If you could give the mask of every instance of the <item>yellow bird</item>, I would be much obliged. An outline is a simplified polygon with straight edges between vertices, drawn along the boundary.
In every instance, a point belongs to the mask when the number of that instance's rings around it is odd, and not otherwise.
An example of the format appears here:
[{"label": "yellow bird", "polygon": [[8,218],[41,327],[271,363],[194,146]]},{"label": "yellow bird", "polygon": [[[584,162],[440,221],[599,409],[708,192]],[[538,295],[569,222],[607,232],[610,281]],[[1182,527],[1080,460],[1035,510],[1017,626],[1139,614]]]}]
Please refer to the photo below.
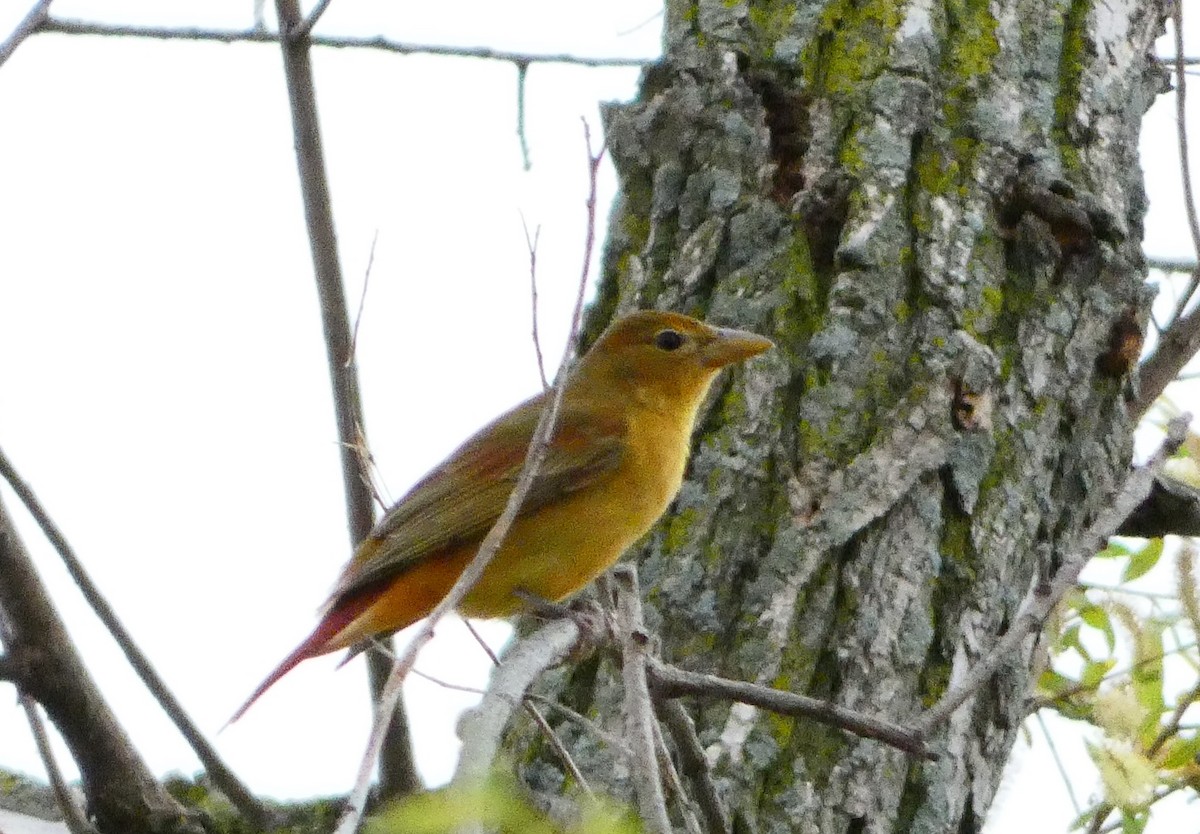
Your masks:
[{"label": "yellow bird", "polygon": [[[584,587],[610,566],[657,521],[681,486],[697,411],[721,368],[771,349],[770,340],[746,331],[717,328],[678,313],[643,311],[624,316],[609,327],[571,373],[545,459],[513,525],[480,580],[458,607],[463,616],[484,618],[505,617],[522,609],[519,590],[553,602],[565,599]],[[303,660],[353,646],[370,637],[391,634],[423,618],[448,593],[503,510],[519,476],[540,415],[550,395],[543,392],[502,415],[463,444],[387,512],[344,569],[314,631],[264,681],[230,721],[235,721],[273,684]]]}]

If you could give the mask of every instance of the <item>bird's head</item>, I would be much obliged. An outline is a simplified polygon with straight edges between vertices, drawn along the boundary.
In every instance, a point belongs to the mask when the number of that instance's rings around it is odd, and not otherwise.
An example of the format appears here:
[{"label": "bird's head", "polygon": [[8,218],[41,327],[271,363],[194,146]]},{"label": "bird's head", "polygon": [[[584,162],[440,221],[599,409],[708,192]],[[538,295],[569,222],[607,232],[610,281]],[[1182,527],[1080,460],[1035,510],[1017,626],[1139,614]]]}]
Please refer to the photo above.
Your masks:
[{"label": "bird's head", "polygon": [[598,382],[607,389],[620,391],[656,408],[663,404],[673,408],[695,408],[720,370],[725,366],[752,357],[773,347],[773,343],[764,337],[745,331],[714,327],[696,319],[676,313],[657,311],[639,311],[618,319],[609,326],[581,361],[577,371],[578,379]]}]

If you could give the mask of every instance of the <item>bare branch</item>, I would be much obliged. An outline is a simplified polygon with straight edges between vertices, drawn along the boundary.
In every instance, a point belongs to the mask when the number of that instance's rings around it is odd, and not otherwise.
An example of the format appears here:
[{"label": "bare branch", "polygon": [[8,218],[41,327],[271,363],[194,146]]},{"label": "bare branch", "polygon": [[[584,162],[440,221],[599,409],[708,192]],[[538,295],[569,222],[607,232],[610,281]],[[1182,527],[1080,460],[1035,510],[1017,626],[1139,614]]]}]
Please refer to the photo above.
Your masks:
[{"label": "bare branch", "polygon": [[67,784],[58,765],[50,745],[45,726],[35,701],[23,692],[19,699],[28,721],[39,755],[44,767],[64,822],[70,834],[99,834],[95,827],[90,824]]},{"label": "bare branch", "polygon": [[[1139,397],[1132,405],[1133,413],[1139,416],[1144,414],[1180,371],[1200,349],[1200,317],[1197,310],[1187,313],[1187,307],[1200,284],[1200,266],[1193,265],[1186,289],[1175,307],[1174,314],[1154,353],[1141,364],[1139,371]],[[1200,260],[1200,226],[1192,188],[1186,122],[1186,75],[1184,70],[1182,2],[1173,3],[1173,30],[1176,52],[1174,64],[1177,137],[1180,159],[1180,169],[1188,227],[1196,255]]]},{"label": "bare branch", "polygon": [[36,33],[48,18],[49,6],[53,0],[38,0],[17,26],[4,41],[0,43],[0,67],[4,64],[27,38]]},{"label": "bare branch", "polygon": [[[566,768],[590,799],[597,800],[594,793],[577,764],[542,713],[534,704],[530,695],[525,695],[523,706]],[[424,672],[414,666],[410,672],[445,689],[484,696],[488,694],[488,690],[449,682]],[[495,660],[495,665],[499,666],[499,661]]]},{"label": "bare branch", "polygon": [[[577,56],[566,54],[533,54],[479,47],[456,47],[398,42],[381,36],[363,37],[309,35],[305,42],[312,46],[347,49],[370,49],[406,55],[425,55],[503,61],[515,64],[551,63],[596,68],[640,68],[653,62],[653,58],[616,58]],[[36,31],[62,34],[122,37],[136,37],[163,40],[180,40],[231,43],[245,42],[278,44],[280,39],[277,33],[258,29],[234,30],[187,27],[180,28],[109,24],[101,22],[56,18],[47,18]]]},{"label": "bare branch", "polygon": [[531,693],[527,696],[527,700],[541,704],[556,711],[582,728],[596,739],[607,745],[622,755],[628,755],[628,746],[624,739],[607,732],[595,722],[574,710],[555,700],[535,693]]},{"label": "bare branch", "polygon": [[463,784],[486,778],[495,759],[504,729],[527,690],[542,672],[563,662],[578,643],[580,636],[578,625],[569,617],[549,622],[533,634],[514,643],[505,654],[503,662],[494,669],[485,696],[478,706],[464,715],[460,722],[460,735],[463,744],[453,782]]},{"label": "bare branch", "polygon": [[529,172],[532,166],[526,129],[526,98],[527,74],[529,66],[529,62],[516,62],[517,76],[517,132],[521,150],[524,170]]},{"label": "bare branch", "polygon": [[14,676],[21,681],[21,692],[37,700],[57,726],[79,768],[90,811],[101,830],[122,831],[151,830],[150,820],[178,820],[177,833],[200,834],[200,824],[158,784],[113,714],[79,656],[48,595],[4,505],[0,502],[0,605],[6,624],[5,645],[8,661],[19,666]]},{"label": "bare branch", "polygon": [[653,702],[650,697],[647,671],[650,655],[647,649],[650,638],[645,629],[642,613],[636,570],[632,565],[625,564],[616,566],[610,573],[617,595],[616,601],[617,633],[622,655],[623,708],[627,743],[631,751],[629,762],[633,790],[636,798],[641,822],[651,834],[671,834],[672,829],[665,802],[655,746]]},{"label": "bare branch", "polygon": [[1186,66],[1193,66],[1200,65],[1200,57],[1178,56],[1171,57],[1161,57],[1157,59],[1160,64],[1173,65],[1181,61]]},{"label": "bare branch", "polygon": [[1180,260],[1156,258],[1147,258],[1147,264],[1149,268],[1171,273],[1190,273],[1196,269],[1199,264],[1194,260]]},{"label": "bare branch", "polygon": [[1149,496],[1121,523],[1117,531],[1118,535],[1154,538],[1166,535],[1200,536],[1200,490],[1164,474],[1155,477]]},{"label": "bare branch", "polygon": [[674,698],[686,695],[727,699],[762,708],[779,714],[808,718],[845,730],[861,737],[874,739],[911,754],[934,758],[927,750],[919,732],[825,701],[752,683],[727,679],[677,668],[652,659],[649,668],[650,680],[655,693],[661,697]]},{"label": "bare branch", "polygon": [[523,701],[524,708],[538,727],[557,756],[582,790],[593,803],[598,802],[597,797],[572,756],[538,708],[526,697]]},{"label": "bare branch", "polygon": [[347,360],[353,362],[357,355],[357,343],[359,330],[365,306],[365,302],[375,258],[376,250],[380,230],[376,229],[373,236],[369,252],[368,259],[364,274],[362,289],[356,314],[353,321],[349,356]]},{"label": "bare branch", "polygon": [[[704,834],[693,808],[692,803],[684,788],[658,720],[652,720],[651,725],[654,735],[654,744],[660,771],[663,775],[663,783],[677,804],[688,834]],[[656,712],[652,698],[652,709]]]},{"label": "bare branch", "polygon": [[960,681],[918,719],[915,726],[922,734],[927,733],[951,715],[987,683],[999,668],[1028,637],[1040,628],[1064,594],[1077,586],[1079,575],[1085,565],[1135,508],[1145,499],[1161,466],[1185,439],[1190,415],[1184,415],[1171,421],[1168,427],[1166,439],[1154,457],[1143,466],[1132,470],[1107,506],[1065,553],[1058,572],[1050,583],[1035,580],[1010,628],[985,657],[964,673]]},{"label": "bare branch", "polygon": [[521,218],[529,255],[529,261],[532,329],[531,334],[535,351],[538,369],[543,388],[548,391],[549,385],[545,371],[544,361],[539,332],[538,296],[536,272],[537,264],[537,249],[540,238],[541,225],[537,227],[531,239],[528,226],[522,213]]},{"label": "bare branch", "polygon": [[[50,746],[42,716],[35,701],[17,680],[17,664],[13,663],[7,655],[0,655],[0,679],[9,681],[17,685],[19,702],[24,712],[45,770],[58,807],[70,834],[99,834],[87,820],[86,816],[72,794],[63,776]],[[14,632],[3,611],[0,611],[0,645],[10,647],[16,644]]]},{"label": "bare branch", "polygon": [[440,687],[450,690],[483,696],[487,690],[476,687],[460,684],[456,684],[422,671],[414,666],[411,670],[411,673]]},{"label": "bare branch", "polygon": [[681,760],[684,775],[690,780],[695,790],[696,800],[705,821],[709,834],[732,834],[732,827],[728,816],[722,804],[704,751],[696,732],[694,723],[684,707],[678,700],[666,698],[656,698],[656,705],[660,715],[672,737]]},{"label": "bare branch", "polygon": [[117,643],[131,666],[191,747],[213,781],[247,819],[258,827],[268,827],[273,821],[272,815],[229,768],[156,671],[150,661],[140,649],[115,612],[86,570],[63,533],[52,520],[32,489],[20,476],[4,452],[0,449],[0,477],[7,481],[61,558],[68,572],[90,606]]},{"label": "bare branch", "polygon": [[[1153,354],[1145,359],[1138,367],[1138,397],[1129,407],[1131,415],[1139,417],[1145,414],[1170,383],[1175,380],[1179,372],[1200,350],[1200,306],[1178,318],[1169,325],[1160,340]],[[1193,274],[1200,275],[1200,269]]]},{"label": "bare branch", "polygon": [[[318,119],[310,51],[311,38],[281,41],[299,176],[315,278],[319,296],[327,359],[333,394],[351,546],[355,547],[368,536],[375,522],[369,474],[357,449],[367,443],[357,374]],[[381,795],[389,799],[417,791],[420,787],[402,705],[397,700],[387,715],[386,745],[379,739],[387,754],[380,762]],[[372,693],[379,697],[392,664],[385,654],[373,649],[366,654]],[[302,23],[298,0],[275,0],[280,30],[291,32]]]},{"label": "bare branch", "polygon": [[[1175,67],[1175,93],[1177,136],[1180,159],[1180,170],[1187,220],[1195,254],[1200,258],[1200,221],[1198,217],[1192,188],[1186,124],[1186,79],[1183,46],[1183,2],[1175,2],[1173,6],[1173,31],[1176,54]],[[1176,308],[1176,319],[1182,315],[1200,283],[1200,270],[1194,270],[1186,290]]]},{"label": "bare branch", "polygon": [[482,637],[467,617],[460,618],[464,625],[475,640],[494,665],[499,665],[500,661],[495,653]]},{"label": "bare branch", "polygon": [[309,36],[313,28],[331,4],[332,0],[319,0],[316,4],[308,16],[287,34],[293,40]]},{"label": "bare branch", "polygon": [[1065,788],[1076,817],[1082,813],[1082,809],[1076,795],[1067,770],[1058,752],[1056,743],[1046,724],[1044,717],[1040,711],[1034,715],[1041,731],[1054,763]]}]

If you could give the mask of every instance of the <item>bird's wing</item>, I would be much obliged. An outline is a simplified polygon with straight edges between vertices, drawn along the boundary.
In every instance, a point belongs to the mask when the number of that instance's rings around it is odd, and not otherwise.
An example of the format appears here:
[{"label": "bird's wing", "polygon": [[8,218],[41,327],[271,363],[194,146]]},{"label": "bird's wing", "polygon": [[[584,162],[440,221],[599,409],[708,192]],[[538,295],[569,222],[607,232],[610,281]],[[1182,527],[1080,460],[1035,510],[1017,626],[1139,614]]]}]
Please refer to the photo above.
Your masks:
[{"label": "bird's wing", "polygon": [[[426,559],[483,537],[501,514],[521,472],[546,396],[540,395],[515,408],[473,436],[417,485],[386,514],[344,570],[330,599],[331,605],[363,589],[394,577]],[[517,517],[524,516],[571,493],[599,482],[618,468],[625,446],[625,423],[619,417],[599,415],[563,404],[545,457]]]}]

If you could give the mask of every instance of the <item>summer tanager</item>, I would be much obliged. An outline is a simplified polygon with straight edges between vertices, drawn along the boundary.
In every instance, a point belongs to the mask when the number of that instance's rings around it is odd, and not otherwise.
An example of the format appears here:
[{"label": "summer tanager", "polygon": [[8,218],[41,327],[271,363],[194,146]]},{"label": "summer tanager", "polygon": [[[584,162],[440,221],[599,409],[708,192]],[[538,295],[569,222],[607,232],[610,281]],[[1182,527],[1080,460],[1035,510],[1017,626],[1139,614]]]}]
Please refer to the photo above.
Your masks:
[{"label": "summer tanager", "polygon": [[[479,582],[467,594],[458,609],[464,616],[486,618],[510,616],[523,606],[518,590],[551,601],[560,601],[583,588],[616,560],[658,520],[681,485],[697,410],[720,368],[770,349],[771,341],[749,332],[717,328],[677,313],[642,311],[613,322],[569,376],[548,451],[516,519]],[[274,683],[303,660],[360,644],[365,638],[393,633],[423,618],[445,596],[503,510],[522,469],[538,419],[551,394],[543,393],[508,411],[464,443],[386,513],[343,570],[314,631],[267,678],[230,721],[235,721]]]}]

